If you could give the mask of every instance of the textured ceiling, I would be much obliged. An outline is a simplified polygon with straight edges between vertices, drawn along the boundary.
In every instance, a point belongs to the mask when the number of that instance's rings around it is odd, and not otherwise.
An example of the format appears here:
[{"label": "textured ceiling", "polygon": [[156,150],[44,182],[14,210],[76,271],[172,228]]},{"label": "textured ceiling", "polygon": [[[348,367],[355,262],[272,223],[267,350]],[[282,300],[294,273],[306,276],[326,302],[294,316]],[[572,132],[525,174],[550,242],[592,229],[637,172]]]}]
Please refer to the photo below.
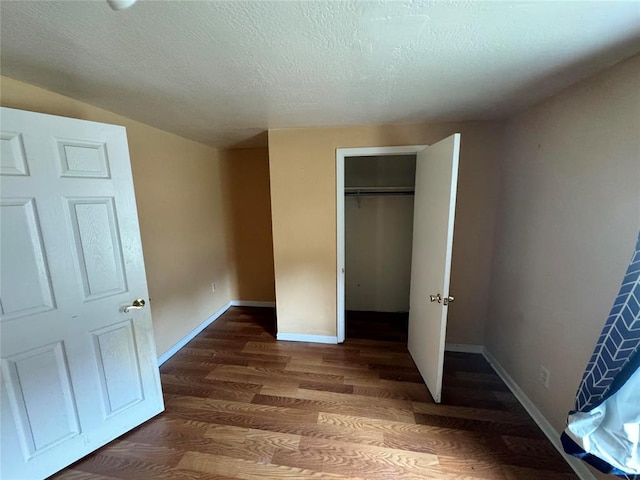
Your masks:
[{"label": "textured ceiling", "polygon": [[1,74],[52,90],[198,141],[224,147],[255,143],[267,128],[331,125],[373,124],[497,118],[517,111],[589,75],[640,51],[640,1],[566,2],[479,1],[465,2],[381,1],[222,1],[214,2],[140,1],[128,10],[114,12],[102,1],[35,2],[1,1]]}]

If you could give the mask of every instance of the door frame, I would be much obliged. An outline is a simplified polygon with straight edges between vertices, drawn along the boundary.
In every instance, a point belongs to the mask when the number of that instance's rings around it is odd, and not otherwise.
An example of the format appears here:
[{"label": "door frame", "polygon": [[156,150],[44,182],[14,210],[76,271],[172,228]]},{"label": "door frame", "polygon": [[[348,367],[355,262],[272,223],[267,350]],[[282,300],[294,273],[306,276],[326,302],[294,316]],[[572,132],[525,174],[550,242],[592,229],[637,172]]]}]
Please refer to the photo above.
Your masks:
[{"label": "door frame", "polygon": [[337,298],[336,327],[338,343],[343,343],[345,339],[345,245],[345,201],[344,197],[345,179],[345,157],[396,155],[414,155],[430,145],[406,145],[404,146],[370,147],[356,148],[336,148],[336,223],[337,267],[336,271],[337,279]]}]

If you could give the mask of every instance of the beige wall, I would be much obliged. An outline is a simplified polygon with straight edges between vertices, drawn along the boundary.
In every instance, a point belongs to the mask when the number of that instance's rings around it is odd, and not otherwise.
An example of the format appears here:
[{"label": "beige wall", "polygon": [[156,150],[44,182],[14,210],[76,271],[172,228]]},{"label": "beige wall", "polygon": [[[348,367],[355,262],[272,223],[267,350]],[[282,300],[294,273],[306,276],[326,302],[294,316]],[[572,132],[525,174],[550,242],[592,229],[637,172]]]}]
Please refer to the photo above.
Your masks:
[{"label": "beige wall", "polygon": [[[486,337],[488,348],[557,430],[562,429],[583,372],[619,287],[632,253],[640,221],[640,55],[577,85],[512,119],[506,128],[501,200],[497,226],[489,320]],[[551,374],[548,391],[536,381],[540,364],[547,367]]]},{"label": "beige wall", "polygon": [[279,332],[336,336],[336,191],[335,156],[337,148],[421,144],[431,144],[456,132],[462,133],[458,204],[454,244],[451,292],[457,296],[455,307],[451,308],[447,341],[459,343],[482,343],[488,302],[488,279],[493,243],[495,203],[498,191],[497,156],[501,133],[501,124],[493,122],[472,122],[455,124],[427,124],[269,130],[269,147],[276,289]]},{"label": "beige wall", "polygon": [[[223,217],[221,179],[221,164],[218,151],[214,149],[72,99],[2,76],[0,88],[0,102],[2,106],[126,126],[127,130],[149,290],[158,354],[162,353],[230,300],[231,281],[226,254],[225,225]],[[217,282],[217,291],[213,295],[211,282]]]},{"label": "beige wall", "polygon": [[224,151],[222,155],[223,161],[223,181],[225,193],[227,230],[229,234],[229,255],[234,280],[231,295],[234,300],[275,302],[275,288],[273,254],[273,245],[271,229],[271,213],[269,177],[269,157],[267,148],[249,148]]}]

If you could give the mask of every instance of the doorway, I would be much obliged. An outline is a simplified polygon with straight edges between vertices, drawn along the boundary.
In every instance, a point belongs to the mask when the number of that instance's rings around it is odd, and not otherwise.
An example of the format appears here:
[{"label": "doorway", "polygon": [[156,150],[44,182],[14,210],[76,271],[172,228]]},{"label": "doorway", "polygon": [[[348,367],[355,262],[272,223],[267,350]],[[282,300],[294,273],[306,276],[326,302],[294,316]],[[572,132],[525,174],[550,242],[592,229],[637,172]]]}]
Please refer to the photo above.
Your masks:
[{"label": "doorway", "polygon": [[411,267],[416,155],[382,155],[378,156],[350,156],[345,158],[345,338],[407,342]]},{"label": "doorway", "polygon": [[[337,334],[339,343],[345,342],[346,334],[346,310],[355,311],[408,312],[413,211],[413,190],[415,178],[415,155],[427,146],[421,145],[412,146],[338,149],[336,157],[337,172],[337,269],[338,273],[337,312]],[[409,223],[400,233],[384,235],[377,246],[370,242],[362,244],[361,239],[376,233],[379,228],[385,228],[374,216],[383,214],[388,217],[394,213],[401,215],[394,218],[394,222]],[[375,270],[383,266],[368,262],[372,255],[379,256],[377,248],[393,255],[386,259],[392,264],[400,260],[402,265],[393,269],[395,278],[371,277]],[[350,248],[349,268],[357,270],[350,277],[348,286],[345,273],[347,266],[347,232],[350,236],[349,247],[361,242],[363,248],[353,257],[354,248]],[[347,214],[349,219],[360,224],[361,228],[351,229],[348,233],[346,226]],[[402,314],[396,316],[402,321]],[[355,322],[360,322],[356,314]],[[350,301],[347,306],[347,293]]]}]

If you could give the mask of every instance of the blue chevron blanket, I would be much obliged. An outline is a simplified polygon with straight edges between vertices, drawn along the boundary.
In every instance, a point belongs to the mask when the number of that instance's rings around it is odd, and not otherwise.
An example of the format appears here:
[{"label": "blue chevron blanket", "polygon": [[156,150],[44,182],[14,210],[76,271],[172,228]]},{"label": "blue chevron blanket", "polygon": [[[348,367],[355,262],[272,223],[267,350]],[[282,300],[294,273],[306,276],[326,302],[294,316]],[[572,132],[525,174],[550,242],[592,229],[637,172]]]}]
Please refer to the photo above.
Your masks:
[{"label": "blue chevron blanket", "polygon": [[592,356],[588,364],[577,393],[575,409],[569,413],[566,430],[562,433],[562,441],[565,451],[588,462],[603,472],[634,480],[640,480],[640,265],[640,232],[635,250],[620,289]]}]

